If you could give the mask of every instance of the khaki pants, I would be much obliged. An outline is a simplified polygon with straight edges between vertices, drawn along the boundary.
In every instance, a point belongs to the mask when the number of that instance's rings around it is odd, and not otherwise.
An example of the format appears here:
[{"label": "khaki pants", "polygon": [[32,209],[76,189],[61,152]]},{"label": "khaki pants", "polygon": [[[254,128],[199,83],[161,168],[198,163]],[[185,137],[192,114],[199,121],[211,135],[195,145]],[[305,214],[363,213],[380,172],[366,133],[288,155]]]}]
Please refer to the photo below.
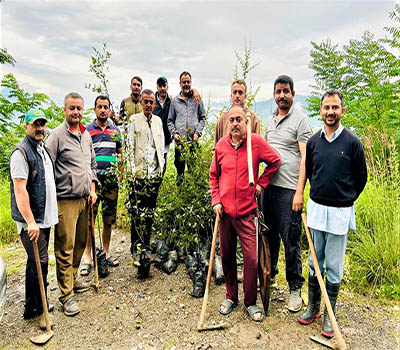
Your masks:
[{"label": "khaki pants", "polygon": [[88,205],[86,198],[75,199],[57,200],[59,222],[55,227],[55,236],[54,247],[56,262],[57,279],[60,290],[59,300],[64,303],[74,295],[73,289],[74,283],[77,277],[78,270],[80,263],[86,244],[88,233],[89,224]]}]

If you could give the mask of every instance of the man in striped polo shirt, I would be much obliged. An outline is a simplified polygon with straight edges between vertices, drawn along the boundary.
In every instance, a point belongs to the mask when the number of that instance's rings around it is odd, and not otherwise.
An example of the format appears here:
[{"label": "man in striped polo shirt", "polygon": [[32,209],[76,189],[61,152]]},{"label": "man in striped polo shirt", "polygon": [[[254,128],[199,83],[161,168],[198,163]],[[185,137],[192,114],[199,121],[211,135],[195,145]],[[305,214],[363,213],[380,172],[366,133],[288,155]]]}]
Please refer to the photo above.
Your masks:
[{"label": "man in striped polo shirt", "polygon": [[[118,196],[118,180],[115,173],[115,166],[118,154],[122,154],[121,136],[120,131],[115,125],[107,122],[111,114],[110,107],[110,100],[108,96],[101,95],[96,98],[94,111],[97,117],[85,127],[92,138],[94,150],[96,155],[98,184],[97,188],[98,200],[94,207],[94,214],[97,214],[99,203],[102,202],[103,224],[102,240],[108,265],[114,267],[119,266],[119,261],[109,254],[109,249],[112,226],[116,221],[116,216]],[[84,276],[89,274],[92,266],[91,245],[91,238],[89,234],[85,252],[86,263],[82,265],[80,273]]]}]

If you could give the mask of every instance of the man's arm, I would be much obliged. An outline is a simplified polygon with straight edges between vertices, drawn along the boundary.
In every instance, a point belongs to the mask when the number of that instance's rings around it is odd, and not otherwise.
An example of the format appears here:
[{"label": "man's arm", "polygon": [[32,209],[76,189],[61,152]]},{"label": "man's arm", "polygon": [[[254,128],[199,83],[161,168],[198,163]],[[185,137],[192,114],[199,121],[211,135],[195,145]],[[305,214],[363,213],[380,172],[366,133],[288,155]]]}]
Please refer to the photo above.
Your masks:
[{"label": "man's arm", "polygon": [[201,96],[197,89],[193,88],[192,89],[193,97],[196,103],[197,102],[199,105],[202,101]]},{"label": "man's arm", "polygon": [[28,234],[31,240],[37,242],[39,236],[40,230],[34,218],[30,205],[29,195],[26,189],[27,179],[17,178],[12,179],[14,186],[14,192],[18,208],[25,221],[28,225]]},{"label": "man's arm", "polygon": [[178,132],[177,131],[175,124],[176,118],[176,113],[174,105],[174,100],[175,100],[174,98],[171,102],[169,111],[167,123],[170,134],[176,143],[177,142],[180,140],[180,136]]},{"label": "man's arm", "polygon": [[358,198],[365,186],[367,182],[368,176],[364,148],[360,140],[356,145],[356,148],[354,152],[354,158],[352,164],[352,168],[357,198]]},{"label": "man's arm", "polygon": [[252,133],[260,134],[260,121],[256,113],[249,109],[249,111],[252,117],[252,129],[251,127]]},{"label": "man's arm", "polygon": [[299,171],[299,175],[296,190],[293,200],[292,205],[292,210],[295,211],[300,211],[303,209],[304,205],[304,189],[306,181],[305,158],[306,160],[306,143],[302,142],[298,142],[298,144],[301,156],[300,166]]},{"label": "man's arm", "polygon": [[223,207],[220,199],[219,186],[220,168],[218,164],[218,158],[216,150],[213,155],[212,161],[209,173],[209,180],[211,192],[212,200],[212,204],[215,214],[221,217],[223,211]]},{"label": "man's arm", "polygon": [[49,151],[54,163],[56,163],[58,152],[58,139],[54,132],[55,131],[51,132],[46,142],[46,145]]},{"label": "man's arm", "polygon": [[281,160],[279,156],[276,152],[261,136],[258,137],[254,136],[253,140],[258,143],[259,159],[267,165],[258,180],[258,185],[264,188],[266,188],[272,179],[279,167],[281,162]]},{"label": "man's arm", "polygon": [[223,112],[219,117],[217,121],[216,126],[214,137],[214,141],[213,150],[214,150],[216,146],[219,141],[224,135],[223,136],[224,128],[224,122],[225,116],[227,112]]},{"label": "man's arm", "polygon": [[90,140],[91,154],[91,164],[92,178],[90,191],[88,199],[88,203],[90,203],[92,207],[95,203],[97,199],[96,189],[97,177],[97,165],[95,152],[93,146],[92,139],[89,135]]},{"label": "man's arm", "polygon": [[203,130],[205,126],[206,119],[206,115],[205,110],[203,103],[200,103],[198,107],[198,117],[199,123],[197,129],[195,130],[195,134],[199,135],[198,136],[197,138],[202,136]]}]

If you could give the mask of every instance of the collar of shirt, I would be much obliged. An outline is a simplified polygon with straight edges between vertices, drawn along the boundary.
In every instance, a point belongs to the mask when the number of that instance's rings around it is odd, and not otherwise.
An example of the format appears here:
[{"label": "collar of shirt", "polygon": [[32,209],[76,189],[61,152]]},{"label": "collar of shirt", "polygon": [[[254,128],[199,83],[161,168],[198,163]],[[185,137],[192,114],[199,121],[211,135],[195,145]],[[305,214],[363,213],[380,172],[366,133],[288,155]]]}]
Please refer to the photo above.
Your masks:
[{"label": "collar of shirt", "polygon": [[232,139],[232,137],[230,134],[230,138],[232,146],[237,150],[242,143],[243,141],[243,136],[241,139],[238,143],[235,144]]},{"label": "collar of shirt", "polygon": [[321,138],[324,134],[326,140],[331,143],[332,142],[336,139],[337,139],[344,129],[344,127],[340,122],[340,124],[337,130],[332,134],[331,139],[328,139],[325,129],[325,125],[321,130],[320,136]]},{"label": "collar of shirt", "polygon": [[295,105],[294,103],[293,103],[289,111],[282,119],[278,121],[278,114],[279,110],[277,107],[275,110],[272,114],[274,120],[276,124],[281,122],[287,118],[291,115],[294,109]]}]

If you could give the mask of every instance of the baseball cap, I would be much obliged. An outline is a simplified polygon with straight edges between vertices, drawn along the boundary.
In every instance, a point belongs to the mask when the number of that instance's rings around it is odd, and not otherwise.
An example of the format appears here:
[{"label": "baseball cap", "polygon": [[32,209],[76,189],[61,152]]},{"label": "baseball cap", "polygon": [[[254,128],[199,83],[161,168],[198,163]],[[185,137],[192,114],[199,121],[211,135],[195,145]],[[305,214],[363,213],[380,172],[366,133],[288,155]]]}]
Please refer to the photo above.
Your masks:
[{"label": "baseball cap", "polygon": [[42,111],[38,109],[34,108],[35,109],[31,109],[26,113],[25,118],[25,124],[31,124],[35,122],[36,120],[41,119],[45,120],[47,123],[47,119],[43,111]]},{"label": "baseball cap", "polygon": [[160,76],[157,80],[157,85],[165,85],[163,84],[168,83],[168,81],[166,77],[164,76]]}]

